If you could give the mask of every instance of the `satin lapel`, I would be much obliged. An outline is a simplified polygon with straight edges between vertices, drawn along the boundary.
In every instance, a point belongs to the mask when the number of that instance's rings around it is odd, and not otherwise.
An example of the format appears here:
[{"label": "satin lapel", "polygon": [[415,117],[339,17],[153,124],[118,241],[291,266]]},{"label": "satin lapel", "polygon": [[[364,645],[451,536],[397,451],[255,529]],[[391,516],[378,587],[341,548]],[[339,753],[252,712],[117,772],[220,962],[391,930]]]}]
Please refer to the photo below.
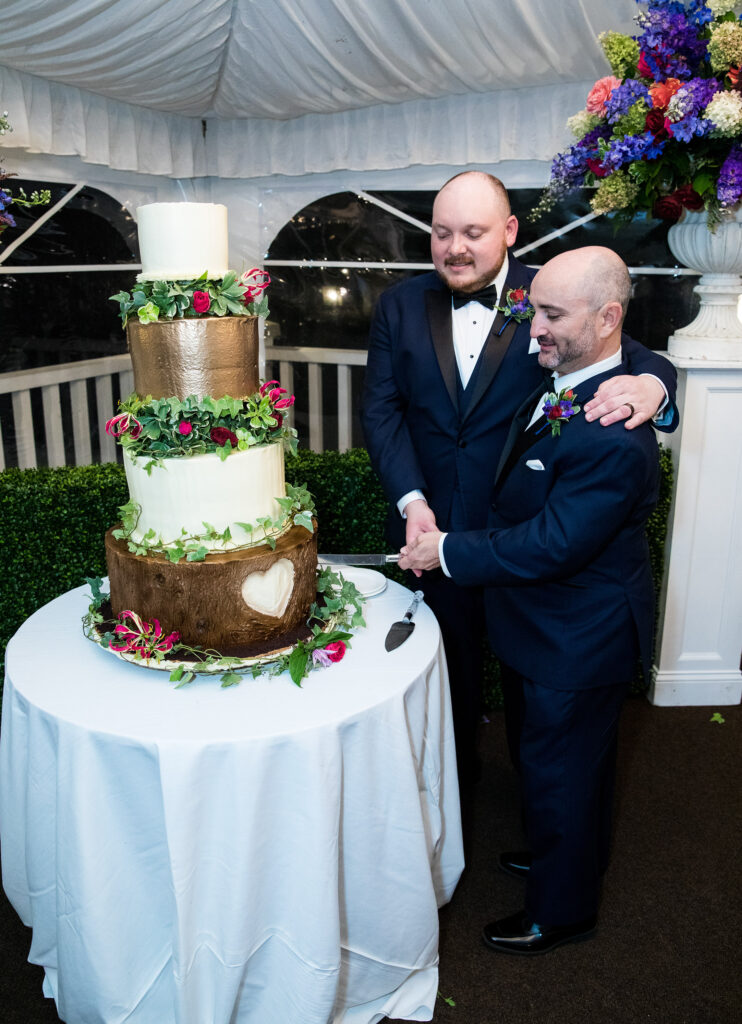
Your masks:
[{"label": "satin lapel", "polygon": [[456,378],[457,370],[453,341],[450,292],[431,289],[425,292],[426,309],[433,343],[442,376],[454,409],[458,411],[458,404]]},{"label": "satin lapel", "polygon": [[482,363],[477,378],[474,391],[462,421],[466,420],[487,391],[503,360],[518,325],[514,319],[507,320],[502,313],[498,312],[487,338]]},{"label": "satin lapel", "polygon": [[524,443],[526,448],[541,437],[534,432],[529,432],[527,440],[524,436],[527,424],[530,419],[535,403],[544,392],[544,387],[541,383],[538,388],[533,391],[518,409],[514,417],[497,466],[494,484],[498,482],[510,458],[511,454],[519,442]]}]

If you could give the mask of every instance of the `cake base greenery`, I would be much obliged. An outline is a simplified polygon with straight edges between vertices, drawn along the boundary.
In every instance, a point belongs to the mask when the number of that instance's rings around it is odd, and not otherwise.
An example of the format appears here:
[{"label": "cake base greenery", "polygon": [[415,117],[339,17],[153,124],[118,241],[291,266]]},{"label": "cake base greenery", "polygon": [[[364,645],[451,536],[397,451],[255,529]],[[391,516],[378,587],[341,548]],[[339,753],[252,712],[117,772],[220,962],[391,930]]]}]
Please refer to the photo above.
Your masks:
[{"label": "cake base greenery", "polygon": [[220,675],[222,687],[229,687],[242,681],[245,676],[276,675],[287,670],[298,687],[311,670],[341,660],[352,639],[351,629],[364,627],[362,596],[355,585],[326,566],[317,571],[317,598],[310,608],[304,636],[297,638],[275,638],[268,651],[240,656],[182,643],[177,631],[165,635],[158,620],[144,622],[135,610],[124,610],[116,617],[112,616],[109,594],[103,592],[102,578],[85,578],[91,589],[91,603],[82,621],[84,636],[130,662],[146,668],[170,671],[170,680],[180,687],[192,681],[197,674]]}]

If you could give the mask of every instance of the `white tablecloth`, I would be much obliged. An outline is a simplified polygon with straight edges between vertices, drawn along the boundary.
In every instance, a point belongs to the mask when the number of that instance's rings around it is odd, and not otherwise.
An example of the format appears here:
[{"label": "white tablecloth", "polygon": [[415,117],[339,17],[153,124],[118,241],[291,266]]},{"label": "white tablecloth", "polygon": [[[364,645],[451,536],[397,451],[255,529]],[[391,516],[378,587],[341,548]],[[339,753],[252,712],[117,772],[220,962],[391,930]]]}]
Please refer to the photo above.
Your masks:
[{"label": "white tablecloth", "polygon": [[76,1024],[372,1024],[386,1016],[429,1021],[437,990],[438,906],[449,900],[463,867],[455,760],[446,667],[436,621],[426,606],[419,607],[412,638],[390,655],[382,647],[388,626],[406,610],[411,594],[392,582],[384,593],[366,602],[367,630],[359,632],[342,663],[312,673],[300,689],[287,677],[248,679],[228,690],[203,677],[176,691],[167,674],[125,664],[81,636],[80,619],[89,603],[87,587],[68,592],[31,616],[8,645],[0,753],[0,821],[4,891],[33,935],[30,960],[45,967],[45,993],[54,997],[61,1019]]}]

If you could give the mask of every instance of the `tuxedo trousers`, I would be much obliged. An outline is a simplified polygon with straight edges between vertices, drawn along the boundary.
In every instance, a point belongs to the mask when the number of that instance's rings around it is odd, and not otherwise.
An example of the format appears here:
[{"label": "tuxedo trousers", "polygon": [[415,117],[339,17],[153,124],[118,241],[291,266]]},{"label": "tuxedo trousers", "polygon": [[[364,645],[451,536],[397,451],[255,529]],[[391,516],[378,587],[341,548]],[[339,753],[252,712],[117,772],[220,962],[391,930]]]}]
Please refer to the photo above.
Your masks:
[{"label": "tuxedo trousers", "polygon": [[427,603],[435,615],[440,626],[448,668],[459,782],[463,790],[478,779],[479,763],[476,748],[478,726],[482,712],[482,680],[483,674],[485,623],[483,588],[459,586],[439,569],[425,573],[419,579],[410,573],[408,585],[413,589],[422,589]]},{"label": "tuxedo trousers", "polygon": [[502,673],[508,741],[513,762],[520,775],[525,828],[533,859],[527,880],[525,908],[531,919],[546,927],[574,924],[597,914],[602,876],[607,866],[610,852],[618,725],[629,683],[623,683],[576,690],[556,690],[523,677],[505,666]]}]

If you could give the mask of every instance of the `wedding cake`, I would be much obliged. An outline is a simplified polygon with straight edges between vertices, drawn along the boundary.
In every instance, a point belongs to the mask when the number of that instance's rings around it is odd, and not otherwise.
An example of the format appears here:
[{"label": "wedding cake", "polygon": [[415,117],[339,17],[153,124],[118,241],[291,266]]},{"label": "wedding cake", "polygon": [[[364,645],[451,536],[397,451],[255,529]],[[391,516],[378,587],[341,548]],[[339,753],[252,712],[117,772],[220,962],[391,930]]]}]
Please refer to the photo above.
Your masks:
[{"label": "wedding cake", "polygon": [[142,267],[132,291],[118,294],[133,366],[135,390],[105,428],[121,442],[130,500],[122,509],[122,522],[105,535],[112,613],[119,616],[131,610],[144,621],[157,620],[165,634],[176,630],[184,644],[244,657],[276,648],[300,635],[316,596],[317,555],[311,499],[304,489],[287,487],[284,476],[284,448],[295,447],[296,433],[283,422],[293,399],[275,380],[259,385],[257,317],[267,311],[264,294],[268,276],[256,268],[239,277],[228,269],[226,207],[212,204],[156,203],[137,210]]}]

